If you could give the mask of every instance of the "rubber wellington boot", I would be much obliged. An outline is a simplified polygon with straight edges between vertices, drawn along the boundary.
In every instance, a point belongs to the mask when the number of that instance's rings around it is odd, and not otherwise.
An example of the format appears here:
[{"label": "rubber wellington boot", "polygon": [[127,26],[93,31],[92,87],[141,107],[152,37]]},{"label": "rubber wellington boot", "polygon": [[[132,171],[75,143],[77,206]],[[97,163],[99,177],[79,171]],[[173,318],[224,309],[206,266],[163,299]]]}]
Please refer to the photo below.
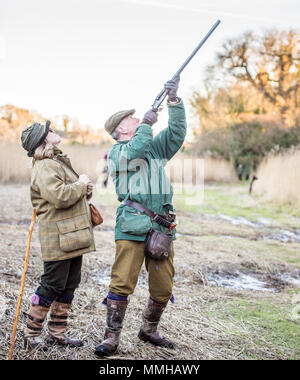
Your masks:
[{"label": "rubber wellington boot", "polygon": [[119,344],[123,321],[125,314],[128,302],[127,300],[122,301],[118,300],[107,299],[107,326],[106,328],[103,342],[95,349],[95,354],[100,357],[113,355],[116,351]]},{"label": "rubber wellington boot", "polygon": [[173,349],[174,347],[174,343],[170,341],[166,338],[160,335],[157,329],[161,316],[163,312],[166,307],[167,303],[160,303],[156,302],[149,298],[146,307],[143,312],[142,318],[143,322],[138,335],[139,339],[144,340],[142,341],[148,342],[156,346],[160,346]]}]

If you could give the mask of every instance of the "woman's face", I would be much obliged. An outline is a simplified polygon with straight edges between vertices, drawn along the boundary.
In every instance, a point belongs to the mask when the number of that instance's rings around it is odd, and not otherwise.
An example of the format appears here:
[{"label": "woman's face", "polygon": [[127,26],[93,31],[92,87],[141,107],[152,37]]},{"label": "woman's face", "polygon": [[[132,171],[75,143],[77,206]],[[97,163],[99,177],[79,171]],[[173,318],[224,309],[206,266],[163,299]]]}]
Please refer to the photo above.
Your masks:
[{"label": "woman's face", "polygon": [[50,129],[46,138],[46,140],[47,142],[52,144],[54,145],[58,145],[61,141],[60,137],[51,130]]}]

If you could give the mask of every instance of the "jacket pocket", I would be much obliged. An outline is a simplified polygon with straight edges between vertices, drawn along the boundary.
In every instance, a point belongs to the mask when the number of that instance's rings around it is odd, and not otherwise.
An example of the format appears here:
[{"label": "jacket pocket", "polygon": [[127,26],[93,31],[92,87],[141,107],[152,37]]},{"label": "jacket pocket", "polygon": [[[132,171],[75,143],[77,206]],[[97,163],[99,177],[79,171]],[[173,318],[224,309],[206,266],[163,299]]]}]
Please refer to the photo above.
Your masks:
[{"label": "jacket pocket", "polygon": [[59,241],[60,249],[65,252],[70,252],[81,249],[89,247],[92,243],[92,235],[90,229],[90,223],[86,214],[66,219],[56,222],[59,232]]},{"label": "jacket pocket", "polygon": [[131,234],[136,235],[142,235],[148,233],[151,227],[151,220],[149,216],[134,209],[134,208],[127,206],[126,205],[123,209],[119,218],[119,227],[122,232]]}]

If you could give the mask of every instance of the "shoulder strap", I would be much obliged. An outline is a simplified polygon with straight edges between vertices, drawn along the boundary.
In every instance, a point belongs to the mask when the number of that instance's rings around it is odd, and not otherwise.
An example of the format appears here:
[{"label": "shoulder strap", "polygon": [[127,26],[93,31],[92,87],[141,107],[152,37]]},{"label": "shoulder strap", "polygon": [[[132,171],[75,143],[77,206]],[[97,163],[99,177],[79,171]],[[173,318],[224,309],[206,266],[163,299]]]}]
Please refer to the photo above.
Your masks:
[{"label": "shoulder strap", "polygon": [[154,218],[156,214],[156,213],[142,205],[140,203],[129,200],[125,200],[127,201],[123,201],[124,204],[134,208],[139,211],[144,212],[151,218]]},{"label": "shoulder strap", "polygon": [[158,224],[168,229],[171,231],[176,227],[176,223],[168,221],[167,219],[151,210],[140,204],[140,203],[129,200],[124,200],[123,202],[124,204],[134,208],[139,211],[144,212],[150,217],[152,222],[154,221]]}]

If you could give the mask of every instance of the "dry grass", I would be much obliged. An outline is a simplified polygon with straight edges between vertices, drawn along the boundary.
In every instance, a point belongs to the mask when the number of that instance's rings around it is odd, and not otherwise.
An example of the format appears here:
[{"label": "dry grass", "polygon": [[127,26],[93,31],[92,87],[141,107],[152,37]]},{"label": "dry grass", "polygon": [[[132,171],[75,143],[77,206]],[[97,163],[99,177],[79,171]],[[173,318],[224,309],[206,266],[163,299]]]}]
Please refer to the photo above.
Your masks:
[{"label": "dry grass", "polygon": [[208,157],[204,157],[204,178],[205,182],[208,182],[229,183],[235,182],[237,178],[234,170],[231,164],[227,161],[223,159],[217,159]]},{"label": "dry grass", "polygon": [[300,150],[296,150],[288,153],[267,157],[259,167],[257,173],[258,180],[254,185],[254,193],[263,195],[266,199],[283,203],[297,204],[300,205],[300,176],[299,172],[300,164]]},{"label": "dry grass", "polygon": [[192,157],[182,154],[178,154],[167,164],[166,169],[172,182],[179,183],[186,183],[201,184],[205,182],[231,183],[236,181],[237,178],[232,165],[223,159],[217,159],[209,157],[200,158],[198,157]]},{"label": "dry grass", "polygon": [[[230,164],[224,160],[209,158],[192,158],[182,154],[177,156],[168,163],[167,167],[172,181],[180,183],[184,180],[187,183],[202,183],[202,180],[209,181],[224,182],[229,183],[235,181],[236,177]],[[0,142],[0,183],[28,183],[30,179],[31,159],[27,157],[26,153],[20,145],[13,143],[8,143]],[[104,164],[104,154],[109,151],[110,146],[105,147],[94,145],[81,145],[62,145],[61,148],[71,159],[74,168],[79,174],[86,173],[95,183],[100,178]]]},{"label": "dry grass", "polygon": [[[182,212],[179,217],[182,222],[178,229],[181,234],[175,244],[175,265],[176,271],[174,291],[176,304],[168,306],[160,324],[160,331],[176,343],[175,350],[157,348],[138,340],[137,335],[141,322],[141,314],[148,295],[147,274],[144,267],[141,272],[138,285],[130,300],[124,323],[119,350],[114,359],[247,359],[251,358],[268,359],[287,359],[295,356],[295,346],[287,341],[287,336],[280,337],[276,325],[270,327],[262,314],[260,318],[247,318],[248,307],[242,302],[250,303],[254,308],[273,307],[276,312],[290,308],[292,295],[289,291],[281,293],[272,293],[241,291],[208,286],[204,280],[205,270],[209,267],[219,268],[231,266],[236,269],[251,264],[251,268],[258,268],[262,271],[280,263],[285,263],[288,252],[296,257],[296,245],[252,240],[248,245],[249,229],[242,227],[239,231],[237,226],[230,227],[226,222],[216,222],[191,213]],[[85,255],[80,287],[77,289],[70,320],[69,332],[70,336],[84,339],[84,347],[76,349],[53,347],[45,353],[37,351],[28,351],[23,349],[22,332],[25,326],[25,317],[23,313],[28,311],[29,305],[28,298],[36,288],[42,271],[42,264],[36,226],[33,234],[29,265],[13,359],[49,359],[53,360],[72,359],[95,359],[93,351],[104,335],[106,312],[101,303],[107,292],[107,282],[114,256],[114,245],[113,232],[116,201],[114,195],[107,195],[93,200],[104,216],[104,225],[95,228],[96,252]],[[31,214],[28,186],[5,185],[0,187],[1,208],[0,213],[0,341],[1,348],[0,358],[7,358],[14,315],[22,271],[26,241]],[[223,235],[238,235],[242,238],[225,239]],[[251,238],[255,240],[255,231],[251,231]],[[273,244],[276,249],[277,255],[273,255]],[[284,249],[286,255],[279,254]],[[235,315],[238,310],[241,314]],[[279,320],[283,319],[281,314]]]},{"label": "dry grass", "polygon": [[0,183],[7,183],[11,182],[16,183],[22,183],[29,182],[31,173],[31,159],[28,158],[23,148],[19,145],[14,143],[6,142],[0,142]]},{"label": "dry grass", "polygon": [[[31,158],[27,157],[26,153],[23,148],[19,144],[3,142],[0,142],[0,183],[28,183],[30,179],[32,162]],[[96,182],[102,171],[104,163],[104,154],[107,153],[110,147],[106,147],[94,145],[62,145],[61,148],[64,153],[68,154],[71,159],[74,169],[80,174],[84,173],[89,175],[92,180]]]}]

